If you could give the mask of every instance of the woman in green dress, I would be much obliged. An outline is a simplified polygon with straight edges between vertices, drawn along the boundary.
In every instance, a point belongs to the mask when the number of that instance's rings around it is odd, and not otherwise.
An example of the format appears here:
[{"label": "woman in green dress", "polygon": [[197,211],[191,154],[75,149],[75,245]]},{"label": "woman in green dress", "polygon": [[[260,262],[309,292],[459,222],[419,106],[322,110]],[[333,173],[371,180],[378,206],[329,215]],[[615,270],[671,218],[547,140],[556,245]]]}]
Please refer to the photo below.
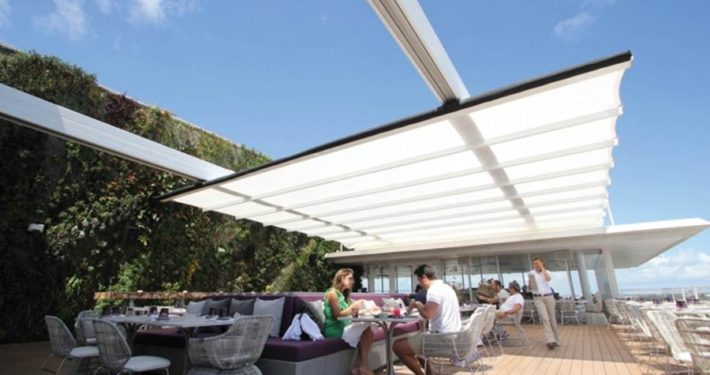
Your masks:
[{"label": "woman in green dress", "polygon": [[[354,283],[353,270],[348,268],[337,270],[332,282],[332,287],[327,290],[324,295],[324,313],[325,317],[324,326],[324,336],[332,338],[341,338],[346,327],[352,323],[349,319],[341,320],[337,318],[349,317],[365,306],[363,301],[352,301],[349,297]],[[350,372],[350,375],[373,374],[369,367],[368,358],[373,339],[373,331],[368,327],[363,331],[358,344],[357,358]]]}]

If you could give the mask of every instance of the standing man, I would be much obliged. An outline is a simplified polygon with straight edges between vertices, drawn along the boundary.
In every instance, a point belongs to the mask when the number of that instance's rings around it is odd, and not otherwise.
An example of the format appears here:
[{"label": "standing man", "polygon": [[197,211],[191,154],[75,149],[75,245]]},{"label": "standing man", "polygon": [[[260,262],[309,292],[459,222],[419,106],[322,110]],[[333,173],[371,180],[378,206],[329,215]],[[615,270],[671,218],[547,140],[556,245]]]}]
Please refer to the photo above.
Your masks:
[{"label": "standing man", "polygon": [[528,288],[533,294],[534,305],[543,324],[548,349],[552,350],[559,345],[559,334],[557,326],[555,311],[555,302],[552,290],[550,284],[552,278],[550,274],[545,268],[544,263],[541,258],[537,257],[533,259],[533,268],[528,275]]},{"label": "standing man", "polygon": [[[460,331],[462,327],[461,323],[458,298],[453,288],[437,278],[434,270],[431,266],[424,264],[417,267],[414,271],[419,284],[426,292],[426,303],[415,301],[411,302],[408,308],[418,310],[420,316],[430,321],[429,330],[433,332],[444,333]],[[417,357],[422,351],[422,332],[413,336],[395,341],[393,351],[408,368],[416,375],[423,375],[424,371]]]}]

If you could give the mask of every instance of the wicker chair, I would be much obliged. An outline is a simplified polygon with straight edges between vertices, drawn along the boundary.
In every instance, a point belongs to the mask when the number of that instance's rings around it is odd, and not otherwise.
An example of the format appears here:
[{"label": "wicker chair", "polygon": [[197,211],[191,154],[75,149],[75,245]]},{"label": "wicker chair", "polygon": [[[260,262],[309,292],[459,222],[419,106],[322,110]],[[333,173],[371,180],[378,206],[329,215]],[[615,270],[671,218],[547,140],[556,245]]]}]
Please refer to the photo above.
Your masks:
[{"label": "wicker chair", "polygon": [[501,320],[497,323],[503,326],[511,326],[515,327],[518,332],[519,340],[526,346],[530,346],[530,342],[526,334],[521,325],[522,318],[524,310],[524,305],[523,309],[519,310],[515,315],[516,316],[511,317]]},{"label": "wicker chair", "polygon": [[610,321],[612,323],[621,324],[625,324],[623,317],[620,312],[618,306],[618,301],[610,299],[604,299],[604,305]]},{"label": "wicker chair", "polygon": [[[68,359],[71,363],[70,372],[72,374],[76,373],[81,360],[98,357],[99,353],[95,346],[77,346],[77,342],[63,321],[55,316],[45,316],[45,320],[49,333],[52,352],[42,365],[40,371],[50,372],[58,374]],[[45,367],[52,357],[57,357],[62,358],[61,362],[56,370],[52,370]]]},{"label": "wicker chair", "polygon": [[169,373],[170,360],[161,357],[149,356],[132,356],[131,350],[124,335],[118,327],[113,323],[107,321],[95,320],[93,322],[97,343],[99,355],[103,369],[112,374],[143,372],[164,369],[167,375]]},{"label": "wicker chair", "polygon": [[84,310],[79,313],[76,319],[74,327],[75,327],[76,338],[78,343],[82,345],[96,345],[96,340],[94,331],[93,326],[93,320],[100,317],[100,312],[95,310]]},{"label": "wicker chair", "polygon": [[710,374],[710,319],[690,318],[680,318],[675,321],[675,325],[685,345],[688,349],[692,362],[694,371],[704,374]]},{"label": "wicker chair", "polygon": [[[422,355],[425,359],[425,368],[429,361],[435,358],[443,358],[456,360],[465,362],[470,373],[474,373],[469,358],[476,356],[476,361],[481,368],[480,357],[473,354],[477,351],[478,340],[480,336],[483,324],[485,308],[480,306],[472,315],[471,318],[466,321],[463,328],[459,332],[439,333],[425,333],[422,338]],[[443,367],[443,363],[439,364]]]},{"label": "wicker chair", "polygon": [[489,305],[485,307],[484,314],[482,333],[482,337],[488,344],[492,349],[492,345],[491,341],[495,341],[499,348],[501,355],[503,354],[502,344],[499,338],[495,334],[491,334],[493,329],[495,325],[496,313],[496,309],[494,305]]},{"label": "wicker chair", "polygon": [[666,363],[666,373],[670,368],[670,360],[671,358],[683,365],[688,366],[692,365],[692,359],[690,355],[689,350],[684,343],[674,323],[677,318],[673,312],[662,310],[650,310],[647,314],[650,319],[668,347],[670,355]]},{"label": "wicker chair", "polygon": [[530,323],[534,323],[533,324],[537,323],[537,310],[531,300],[530,302],[532,303],[527,303],[524,305],[522,319],[528,319]]},{"label": "wicker chair", "polygon": [[273,323],[273,317],[264,315],[257,315],[253,316],[235,316],[234,325],[225,333],[217,336],[202,338],[193,338],[189,340],[188,354],[193,367],[189,369],[188,375],[249,375],[256,374],[261,375],[261,371],[254,365],[261,355]]},{"label": "wicker chair", "polygon": [[653,336],[651,330],[648,326],[641,311],[641,305],[635,304],[627,304],[626,306],[632,325],[636,329],[637,341],[653,341]]},{"label": "wicker chair", "polygon": [[560,316],[560,324],[564,326],[566,319],[567,321],[571,320],[575,321],[578,326],[580,322],[579,310],[577,309],[577,305],[575,301],[571,300],[559,300]]}]

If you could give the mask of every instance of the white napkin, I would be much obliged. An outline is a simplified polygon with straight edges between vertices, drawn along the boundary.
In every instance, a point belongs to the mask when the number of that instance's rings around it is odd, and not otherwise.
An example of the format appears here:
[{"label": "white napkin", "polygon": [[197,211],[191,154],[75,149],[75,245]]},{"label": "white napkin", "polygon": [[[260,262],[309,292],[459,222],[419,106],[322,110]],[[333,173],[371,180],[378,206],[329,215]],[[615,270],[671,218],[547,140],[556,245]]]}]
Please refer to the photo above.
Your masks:
[{"label": "white napkin", "polygon": [[360,340],[360,338],[365,329],[367,329],[370,325],[370,323],[360,322],[355,322],[345,326],[343,334],[342,339],[348,343],[351,347],[356,348]]}]

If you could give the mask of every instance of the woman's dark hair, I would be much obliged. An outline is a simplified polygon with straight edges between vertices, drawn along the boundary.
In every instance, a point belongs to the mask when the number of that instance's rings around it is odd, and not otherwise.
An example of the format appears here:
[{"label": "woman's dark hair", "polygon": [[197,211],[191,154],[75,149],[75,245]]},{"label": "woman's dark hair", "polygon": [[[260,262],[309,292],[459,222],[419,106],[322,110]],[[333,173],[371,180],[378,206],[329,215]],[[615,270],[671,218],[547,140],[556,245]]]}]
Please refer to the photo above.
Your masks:
[{"label": "woman's dark hair", "polygon": [[436,279],[436,273],[434,269],[430,266],[426,264],[421,264],[423,265],[419,265],[414,271],[414,274],[418,277],[425,277],[431,280]]},{"label": "woman's dark hair", "polygon": [[492,283],[500,287],[501,288],[503,287],[502,283],[498,280],[496,279],[492,281]]},{"label": "woman's dark hair", "polygon": [[515,289],[515,291],[519,293],[521,291],[519,283],[517,281],[513,281],[509,283],[509,289]]}]

